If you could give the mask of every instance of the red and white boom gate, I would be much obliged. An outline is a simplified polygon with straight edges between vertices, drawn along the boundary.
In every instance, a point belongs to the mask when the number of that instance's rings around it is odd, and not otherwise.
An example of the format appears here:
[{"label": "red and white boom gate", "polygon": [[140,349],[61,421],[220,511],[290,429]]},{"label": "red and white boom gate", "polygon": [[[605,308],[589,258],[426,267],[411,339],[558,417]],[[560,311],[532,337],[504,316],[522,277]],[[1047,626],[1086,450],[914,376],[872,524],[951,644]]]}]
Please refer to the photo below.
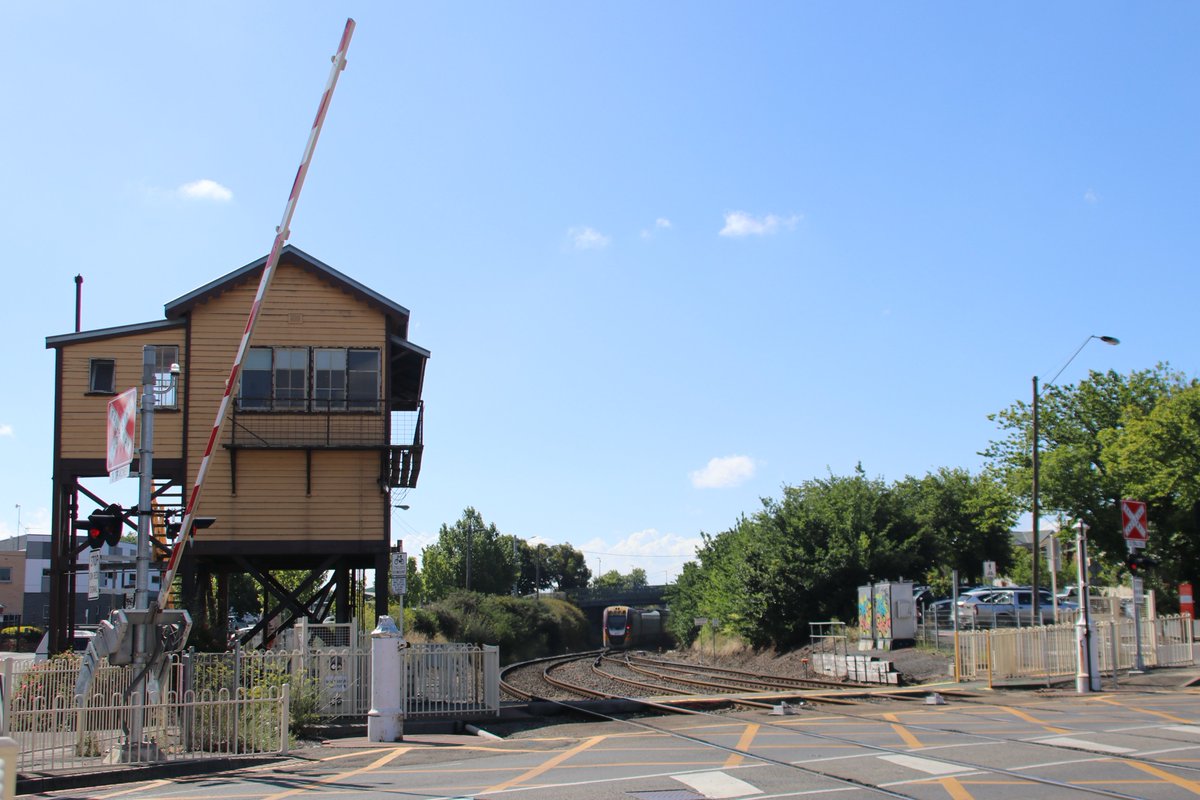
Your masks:
[{"label": "red and white boom gate", "polygon": [[[129,628],[145,625],[153,630],[160,625],[171,625],[177,629],[173,638],[176,649],[183,647],[191,621],[183,610],[167,610],[172,584],[183,553],[192,538],[199,502],[215,445],[220,435],[265,296],[274,274],[284,245],[290,235],[290,225],[339,76],[346,64],[346,55],[355,27],[354,19],[348,19],[336,52],[332,58],[333,64],[312,125],[302,159],[289,194],[285,209],[259,283],[202,459],[180,525],[179,533],[162,576],[160,592],[156,600],[150,600],[146,609],[133,609],[102,624],[84,659],[76,686],[76,695],[86,695],[99,659],[108,655],[112,664],[128,664],[134,660],[133,645],[137,638]],[[143,671],[153,681],[166,663],[167,648],[157,648],[153,659]]]}]

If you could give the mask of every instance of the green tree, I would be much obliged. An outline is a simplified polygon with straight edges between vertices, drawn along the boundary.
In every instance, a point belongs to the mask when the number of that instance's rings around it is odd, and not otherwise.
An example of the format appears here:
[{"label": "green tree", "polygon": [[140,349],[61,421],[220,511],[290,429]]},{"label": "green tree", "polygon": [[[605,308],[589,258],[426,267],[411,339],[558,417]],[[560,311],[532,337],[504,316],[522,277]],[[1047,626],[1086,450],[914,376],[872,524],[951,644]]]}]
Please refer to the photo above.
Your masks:
[{"label": "green tree", "polygon": [[518,569],[512,555],[512,538],[501,536],[494,523],[485,524],[481,515],[473,507],[468,507],[454,525],[441,525],[438,541],[422,550],[422,576],[427,600],[437,600],[447,596],[450,592],[467,587],[468,559],[469,554],[471,591],[486,594],[510,594]]},{"label": "green tree", "polygon": [[543,544],[531,545],[523,539],[517,539],[519,572],[518,593],[522,595],[553,589],[567,590],[586,586],[591,574],[587,567],[584,554],[567,543],[548,545]]},{"label": "green tree", "polygon": [[406,586],[405,603],[411,605],[419,605],[426,600],[425,593],[424,580],[417,564],[416,556],[409,556],[406,565]]},{"label": "green tree", "polygon": [[591,576],[584,553],[567,543],[559,543],[548,548],[546,564],[548,565],[555,586],[560,590],[565,590],[586,587]]},{"label": "green tree", "polygon": [[628,590],[644,588],[648,585],[647,575],[643,568],[634,568],[627,574],[623,574],[616,570],[611,570],[596,577],[592,582],[592,588],[604,590]]},{"label": "green tree", "polygon": [[1195,579],[1200,561],[1200,386],[1193,385],[1163,397],[1147,414],[1127,414],[1123,430],[1102,433],[1103,454],[1122,478],[1126,496],[1146,501],[1151,528],[1148,553],[1160,560],[1160,567],[1153,571],[1160,588],[1173,595],[1180,580]]},{"label": "green tree", "polygon": [[926,583],[945,585],[953,570],[958,570],[961,579],[982,582],[983,561],[995,561],[1001,574],[1006,574],[1012,563],[1011,530],[1019,514],[1018,501],[995,471],[974,475],[961,468],[942,468],[919,479],[910,477],[894,485],[898,500],[914,518],[918,528],[919,553],[929,566],[923,575]]},{"label": "green tree", "polygon": [[[1041,395],[1039,413],[1040,450],[1039,503],[1047,514],[1060,512],[1071,521],[1083,520],[1089,528],[1092,555],[1103,555],[1110,563],[1124,557],[1118,502],[1130,492],[1133,476],[1123,470],[1114,449],[1128,425],[1151,414],[1159,402],[1196,385],[1196,381],[1162,363],[1151,369],[1135,371],[1125,377],[1113,371],[1092,373],[1077,385],[1045,387]],[[1029,507],[1032,482],[1032,406],[1023,400],[992,416],[1004,434],[981,453],[997,471],[1003,474],[1010,489]]]}]

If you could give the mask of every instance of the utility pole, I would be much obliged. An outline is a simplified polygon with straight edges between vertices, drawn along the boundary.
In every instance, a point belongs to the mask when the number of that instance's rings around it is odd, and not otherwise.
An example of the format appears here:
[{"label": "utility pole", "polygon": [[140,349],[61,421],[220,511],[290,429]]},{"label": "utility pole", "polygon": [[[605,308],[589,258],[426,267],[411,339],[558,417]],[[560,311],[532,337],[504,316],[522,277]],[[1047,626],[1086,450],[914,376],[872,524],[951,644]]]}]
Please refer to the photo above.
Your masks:
[{"label": "utility pole", "polygon": [[[153,489],[153,445],[156,378],[155,373],[157,348],[153,345],[144,345],[143,350],[139,461],[138,469],[139,489],[134,611],[148,611],[149,592],[150,534],[152,523],[151,509]],[[150,651],[149,623],[144,619],[134,626],[133,667],[134,682],[129,689],[135,706],[130,716],[129,731],[126,747],[125,760],[132,762],[142,761],[147,754],[142,753],[144,742],[144,713],[148,698],[148,679]]]},{"label": "utility pole", "polygon": [[471,565],[472,543],[474,524],[473,518],[468,523],[466,530],[465,574],[465,590],[469,592],[471,588]]}]

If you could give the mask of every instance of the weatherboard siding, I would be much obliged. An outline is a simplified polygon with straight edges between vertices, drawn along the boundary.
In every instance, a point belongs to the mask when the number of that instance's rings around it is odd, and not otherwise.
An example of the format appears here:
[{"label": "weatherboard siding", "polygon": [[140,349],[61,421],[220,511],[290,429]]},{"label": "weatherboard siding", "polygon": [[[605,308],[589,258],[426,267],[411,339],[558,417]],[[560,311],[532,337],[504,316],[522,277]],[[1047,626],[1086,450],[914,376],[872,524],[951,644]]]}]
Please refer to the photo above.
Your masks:
[{"label": "weatherboard siding", "polygon": [[[236,495],[231,494],[231,453],[224,445],[232,441],[229,420],[213,453],[203,492],[200,514],[218,517],[215,527],[196,533],[200,541],[240,540],[319,541],[384,540],[388,495],[379,489],[380,457],[377,451],[316,451],[312,453],[311,495],[307,494],[306,459],[304,450],[242,450],[238,452]],[[386,353],[386,318],[382,312],[299,268],[284,264],[279,267],[259,316],[251,346],[375,347]],[[188,477],[194,481],[258,284],[256,278],[196,306],[191,312],[192,382]]]},{"label": "weatherboard siding", "polygon": [[[114,359],[116,394],[137,387],[140,404],[144,344],[179,346],[181,364],[185,361],[184,330],[180,329],[126,335],[100,340],[62,345],[63,361],[62,375],[61,456],[68,459],[105,459],[107,454],[107,421],[108,405],[115,395],[89,394],[91,359]],[[180,458],[182,453],[182,414],[179,410],[163,410],[155,416],[155,458]],[[185,377],[181,377],[178,388],[178,408],[182,408]],[[135,441],[140,441],[140,429],[135,435]]]}]

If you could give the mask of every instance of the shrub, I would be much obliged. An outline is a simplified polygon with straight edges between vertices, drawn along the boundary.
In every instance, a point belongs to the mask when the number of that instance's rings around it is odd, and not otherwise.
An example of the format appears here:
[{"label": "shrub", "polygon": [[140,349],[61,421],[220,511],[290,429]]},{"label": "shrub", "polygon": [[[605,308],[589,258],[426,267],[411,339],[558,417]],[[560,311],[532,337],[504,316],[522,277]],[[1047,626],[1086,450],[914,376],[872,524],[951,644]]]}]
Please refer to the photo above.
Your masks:
[{"label": "shrub", "polygon": [[552,599],[515,598],[505,595],[484,595],[461,592],[417,610],[410,617],[412,629],[431,639],[436,635],[450,641],[499,645],[502,662],[507,663],[587,647],[588,627],[582,611],[564,600]]}]

